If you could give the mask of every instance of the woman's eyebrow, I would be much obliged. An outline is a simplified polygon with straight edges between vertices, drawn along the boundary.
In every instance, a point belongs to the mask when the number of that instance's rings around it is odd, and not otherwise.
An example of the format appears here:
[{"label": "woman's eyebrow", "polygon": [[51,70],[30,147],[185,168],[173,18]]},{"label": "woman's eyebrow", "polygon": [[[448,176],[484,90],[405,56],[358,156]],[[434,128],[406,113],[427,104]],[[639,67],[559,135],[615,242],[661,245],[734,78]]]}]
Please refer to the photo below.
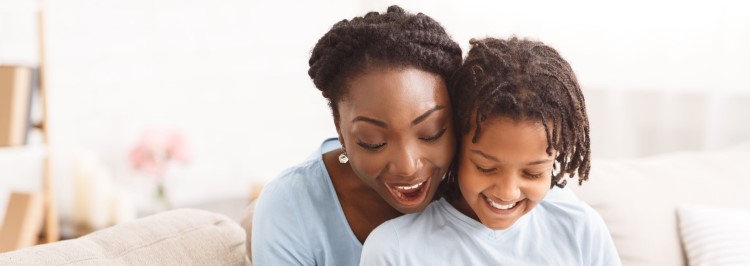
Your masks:
[{"label": "woman's eyebrow", "polygon": [[[370,123],[379,127],[385,128],[387,129],[389,127],[387,123],[373,118],[362,116],[358,116],[352,119],[352,123],[357,122],[365,122]],[[422,122],[428,118],[431,114],[437,111],[445,109],[445,106],[437,105],[436,106],[427,111],[412,121],[410,125],[414,126]]]},{"label": "woman's eyebrow", "polygon": [[353,119],[352,118],[352,123],[357,122],[367,122],[383,128],[388,128],[388,126],[385,122],[375,119],[363,116],[358,116]]},{"label": "woman's eyebrow", "polygon": [[430,115],[436,111],[441,110],[445,108],[445,106],[437,105],[435,106],[418,117],[411,122],[412,126],[415,126],[420,123],[427,119]]}]

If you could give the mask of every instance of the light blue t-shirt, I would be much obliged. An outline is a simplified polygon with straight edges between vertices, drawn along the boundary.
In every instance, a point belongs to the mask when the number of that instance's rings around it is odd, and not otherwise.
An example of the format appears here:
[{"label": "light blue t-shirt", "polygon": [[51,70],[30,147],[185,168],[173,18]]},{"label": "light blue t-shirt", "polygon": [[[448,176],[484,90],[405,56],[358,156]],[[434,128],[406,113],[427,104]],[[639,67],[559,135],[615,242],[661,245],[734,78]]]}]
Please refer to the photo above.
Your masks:
[{"label": "light blue t-shirt", "polygon": [[444,199],[429,204],[427,209],[420,213],[405,215],[388,221],[376,228],[368,237],[364,245],[360,265],[554,265],[622,265],[608,230],[601,217],[589,206],[583,202],[575,200],[544,200],[531,211],[517,220],[512,226],[504,230],[493,230],[460,212]]},{"label": "light blue t-shirt", "polygon": [[339,202],[322,158],[322,154],[341,146],[336,139],[327,139],[316,153],[303,163],[286,170],[266,185],[259,197],[254,213],[252,231],[252,262],[254,266],[305,265],[355,265],[359,262],[362,245],[351,230]]},{"label": "light blue t-shirt", "polygon": [[[325,140],[317,151],[303,163],[286,170],[267,184],[258,199],[254,212],[252,230],[252,261],[255,266],[299,265],[357,265],[360,260],[362,245],[352,231],[344,214],[321,155],[341,146],[337,138]],[[569,190],[552,189],[547,197],[575,199],[575,195]]]}]

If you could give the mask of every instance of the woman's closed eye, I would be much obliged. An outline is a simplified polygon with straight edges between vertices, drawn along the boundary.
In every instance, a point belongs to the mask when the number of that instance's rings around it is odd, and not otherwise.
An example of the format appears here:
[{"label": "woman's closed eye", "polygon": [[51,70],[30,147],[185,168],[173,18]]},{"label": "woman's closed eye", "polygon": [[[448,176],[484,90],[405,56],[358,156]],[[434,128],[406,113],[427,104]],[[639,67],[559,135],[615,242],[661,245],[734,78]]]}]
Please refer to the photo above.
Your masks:
[{"label": "woman's closed eye", "polygon": [[448,128],[444,128],[437,133],[431,136],[426,137],[422,137],[419,139],[425,140],[423,141],[431,142],[436,140],[443,136],[447,129]]},{"label": "woman's closed eye", "polygon": [[360,146],[366,149],[366,150],[375,151],[379,150],[380,149],[386,145],[386,143],[385,142],[377,143],[369,143],[359,140],[358,139],[357,144]]}]

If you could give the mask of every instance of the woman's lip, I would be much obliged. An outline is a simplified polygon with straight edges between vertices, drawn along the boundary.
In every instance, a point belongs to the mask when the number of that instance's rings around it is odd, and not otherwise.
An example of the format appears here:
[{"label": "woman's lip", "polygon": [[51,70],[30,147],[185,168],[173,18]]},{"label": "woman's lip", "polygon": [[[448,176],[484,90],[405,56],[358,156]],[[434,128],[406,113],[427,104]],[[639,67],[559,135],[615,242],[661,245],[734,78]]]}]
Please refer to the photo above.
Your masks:
[{"label": "woman's lip", "polygon": [[[411,186],[415,185],[419,185],[417,188],[410,191],[409,190],[402,192],[392,184],[385,184],[391,194],[394,200],[399,204],[403,206],[415,206],[423,203],[430,185],[431,185],[431,180],[432,179],[428,178],[420,182],[412,183]],[[408,198],[403,194],[410,194],[413,193],[420,193],[412,197]]]},{"label": "woman's lip", "polygon": [[398,186],[405,187],[417,185],[421,183],[425,182],[431,178],[428,177],[426,177],[418,180],[407,182],[386,182],[386,185],[390,186],[394,186],[394,187]]}]

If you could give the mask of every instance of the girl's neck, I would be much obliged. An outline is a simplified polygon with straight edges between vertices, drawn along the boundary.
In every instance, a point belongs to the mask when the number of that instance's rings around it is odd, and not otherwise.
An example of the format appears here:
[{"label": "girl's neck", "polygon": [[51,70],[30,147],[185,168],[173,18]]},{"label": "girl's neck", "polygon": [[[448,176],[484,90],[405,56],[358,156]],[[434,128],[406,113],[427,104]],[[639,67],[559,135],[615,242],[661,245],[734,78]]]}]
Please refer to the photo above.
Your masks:
[{"label": "girl's neck", "polygon": [[459,195],[452,197],[446,197],[446,200],[456,209],[463,214],[477,221],[479,221],[479,219],[475,212],[473,211],[466,201],[463,196]]}]

